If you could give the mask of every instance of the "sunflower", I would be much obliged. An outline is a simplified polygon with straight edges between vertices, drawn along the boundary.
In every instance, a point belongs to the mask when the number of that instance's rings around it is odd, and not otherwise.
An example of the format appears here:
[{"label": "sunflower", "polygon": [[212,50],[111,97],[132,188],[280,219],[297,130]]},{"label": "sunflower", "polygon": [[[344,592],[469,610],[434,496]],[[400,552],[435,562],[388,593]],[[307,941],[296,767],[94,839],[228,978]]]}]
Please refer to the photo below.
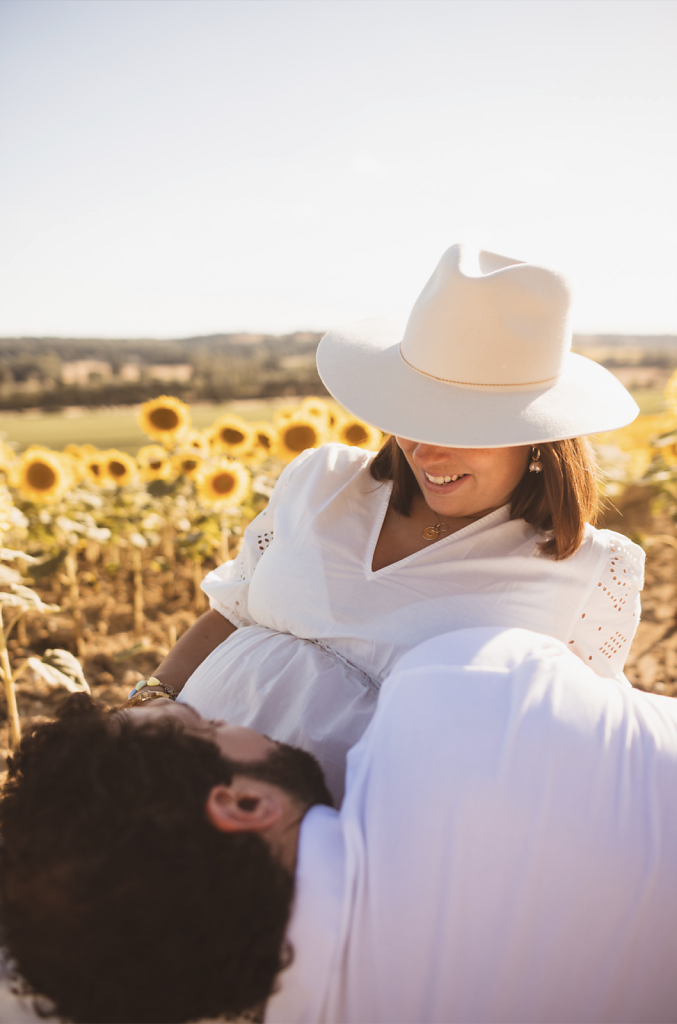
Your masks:
[{"label": "sunflower", "polygon": [[0,472],[7,474],[10,472],[12,466],[16,460],[16,456],[13,450],[4,442],[0,440]]},{"label": "sunflower", "polygon": [[307,416],[321,423],[326,429],[330,424],[330,409],[327,402],[317,397],[310,397],[303,400],[299,410],[300,414]]},{"label": "sunflower", "polygon": [[172,468],[171,460],[165,448],[159,445],[147,445],[138,450],[136,458],[142,480],[148,482],[159,479],[167,479],[171,476]]},{"label": "sunflower", "polygon": [[5,534],[11,530],[14,524],[12,520],[15,507],[12,501],[11,496],[7,488],[4,484],[0,484],[0,543],[2,543]]},{"label": "sunflower", "polygon": [[180,450],[171,457],[171,465],[176,476],[184,476],[190,478],[195,478],[199,473],[203,465],[203,460],[199,451],[189,446],[182,446]]},{"label": "sunflower", "polygon": [[90,483],[100,486],[105,483],[104,466],[104,457],[105,453],[97,450],[93,451],[95,452],[84,455],[82,459],[84,478]]},{"label": "sunflower", "polygon": [[60,455],[63,464],[70,477],[70,482],[69,487],[73,487],[80,484],[85,474],[84,467],[80,458],[78,458],[64,450]]},{"label": "sunflower", "polygon": [[276,410],[273,416],[275,426],[277,427],[278,431],[284,426],[300,414],[300,406],[287,405]]},{"label": "sunflower", "polygon": [[160,441],[168,447],[173,447],[176,443],[190,428],[191,418],[188,405],[177,398],[170,396],[161,396],[143,404],[138,415],[138,421],[143,431],[155,440]]},{"label": "sunflower", "polygon": [[135,459],[126,453],[115,449],[110,449],[102,453],[102,475],[105,482],[111,482],[120,487],[125,486],[133,482],[137,474],[138,467]]},{"label": "sunflower", "polygon": [[309,448],[317,448],[328,440],[327,430],[322,428],[316,421],[299,413],[279,429],[278,456],[288,463],[301,452]]},{"label": "sunflower", "polygon": [[671,431],[658,438],[653,441],[653,447],[658,449],[664,460],[669,466],[677,466],[677,431],[673,428]]},{"label": "sunflower", "polygon": [[192,429],[187,431],[181,440],[181,448],[184,450],[189,448],[195,451],[200,457],[205,458],[209,455],[210,448],[208,439],[206,435],[203,431],[199,431],[195,429]]},{"label": "sunflower", "polygon": [[624,451],[632,451],[633,449],[649,447],[655,439],[677,428],[677,419],[673,413],[660,413],[658,414],[639,416],[635,421],[620,429],[596,435],[595,440],[598,444],[612,445]]},{"label": "sunflower", "polygon": [[217,465],[204,468],[196,478],[198,499],[203,503],[212,506],[238,507],[250,491],[250,475],[246,468],[238,461],[224,458],[219,461]]},{"label": "sunflower", "polygon": [[668,381],[665,390],[665,394],[668,406],[673,413],[677,414],[677,371],[675,371]]},{"label": "sunflower", "polygon": [[240,456],[253,446],[254,436],[251,426],[238,416],[231,414],[226,414],[215,421],[209,432],[211,450],[213,454],[228,454],[234,456]]},{"label": "sunflower", "polygon": [[88,443],[81,445],[70,443],[64,447],[64,453],[77,459],[82,460],[87,456],[96,453],[97,451],[96,447]]},{"label": "sunflower", "polygon": [[265,422],[251,424],[255,439],[252,449],[247,453],[247,457],[255,462],[260,462],[276,454],[278,445],[278,432],[272,424]]},{"label": "sunflower", "polygon": [[673,466],[677,466],[677,443],[673,442],[660,446],[660,451],[663,458],[668,465]]},{"label": "sunflower", "polygon": [[35,503],[52,503],[61,499],[71,485],[72,477],[70,471],[58,453],[39,446],[31,446],[21,456],[11,469],[11,484],[18,489],[23,497]]},{"label": "sunflower", "polygon": [[382,438],[381,431],[355,416],[347,415],[337,420],[334,433],[335,439],[339,442],[347,445],[360,447],[369,450],[377,450],[380,446]]}]

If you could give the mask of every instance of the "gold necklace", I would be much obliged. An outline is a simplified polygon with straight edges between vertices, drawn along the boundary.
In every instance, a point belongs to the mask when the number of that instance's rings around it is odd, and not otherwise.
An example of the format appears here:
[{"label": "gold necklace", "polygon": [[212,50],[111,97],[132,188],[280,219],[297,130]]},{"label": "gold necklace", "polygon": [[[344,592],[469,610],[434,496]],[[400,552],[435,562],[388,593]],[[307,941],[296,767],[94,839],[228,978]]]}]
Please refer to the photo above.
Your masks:
[{"label": "gold necklace", "polygon": [[449,526],[439,521],[436,525],[427,527],[423,529],[422,534],[423,538],[427,540],[436,540],[441,533],[445,533],[449,530]]},{"label": "gold necklace", "polygon": [[[440,521],[435,525],[425,527],[422,531],[422,535],[424,539],[429,541],[436,540],[442,534],[448,532],[450,528],[449,524]],[[491,508],[474,515],[462,517],[472,523],[484,517],[497,509]]]}]

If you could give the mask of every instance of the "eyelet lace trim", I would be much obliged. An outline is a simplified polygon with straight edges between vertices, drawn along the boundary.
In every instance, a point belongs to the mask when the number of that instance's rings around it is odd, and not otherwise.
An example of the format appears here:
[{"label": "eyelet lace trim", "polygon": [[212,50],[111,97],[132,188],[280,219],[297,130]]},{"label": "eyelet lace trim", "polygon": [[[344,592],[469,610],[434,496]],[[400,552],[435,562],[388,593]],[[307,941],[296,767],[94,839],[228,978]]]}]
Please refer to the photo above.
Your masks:
[{"label": "eyelet lace trim", "polygon": [[273,539],[273,529],[257,535],[257,545],[261,554],[265,551],[272,541]]},{"label": "eyelet lace trim", "polygon": [[610,548],[608,561],[581,617],[578,638],[569,641],[572,650],[587,663],[602,660],[613,663],[609,667],[619,671],[624,663],[639,620],[639,608],[638,597],[642,583],[643,560],[632,544],[622,550],[617,543]]}]

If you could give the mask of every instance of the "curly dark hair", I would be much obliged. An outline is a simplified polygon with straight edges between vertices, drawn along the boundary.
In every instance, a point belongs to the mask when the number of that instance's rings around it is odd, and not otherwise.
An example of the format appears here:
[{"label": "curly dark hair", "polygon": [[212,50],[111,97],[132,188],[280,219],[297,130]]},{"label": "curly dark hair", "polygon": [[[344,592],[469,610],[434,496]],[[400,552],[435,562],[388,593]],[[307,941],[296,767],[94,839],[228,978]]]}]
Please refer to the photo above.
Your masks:
[{"label": "curly dark hair", "polygon": [[215,745],[168,720],[131,725],[123,716],[107,714],[84,694],[69,698],[56,721],[39,725],[25,737],[12,761],[0,808],[0,828],[3,839],[0,866],[0,896],[7,947],[29,987],[53,1000],[58,1013],[79,1022],[176,1022],[239,1013],[264,1002],[273,990],[276,976],[291,958],[284,937],[293,895],[294,877],[275,859],[267,842],[256,833],[225,834],[209,824],[204,808],[210,789],[248,768],[226,759]]}]

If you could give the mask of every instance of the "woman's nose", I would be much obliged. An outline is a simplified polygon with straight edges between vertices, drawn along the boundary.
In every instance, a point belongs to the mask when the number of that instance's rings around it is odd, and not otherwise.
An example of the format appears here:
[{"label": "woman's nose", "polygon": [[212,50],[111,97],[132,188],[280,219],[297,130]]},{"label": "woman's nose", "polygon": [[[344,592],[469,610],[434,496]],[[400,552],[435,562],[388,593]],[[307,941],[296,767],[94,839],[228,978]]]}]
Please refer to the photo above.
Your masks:
[{"label": "woman's nose", "polygon": [[448,448],[421,443],[414,450],[413,457],[416,463],[422,467],[439,464],[445,462],[449,457],[453,450]]}]

